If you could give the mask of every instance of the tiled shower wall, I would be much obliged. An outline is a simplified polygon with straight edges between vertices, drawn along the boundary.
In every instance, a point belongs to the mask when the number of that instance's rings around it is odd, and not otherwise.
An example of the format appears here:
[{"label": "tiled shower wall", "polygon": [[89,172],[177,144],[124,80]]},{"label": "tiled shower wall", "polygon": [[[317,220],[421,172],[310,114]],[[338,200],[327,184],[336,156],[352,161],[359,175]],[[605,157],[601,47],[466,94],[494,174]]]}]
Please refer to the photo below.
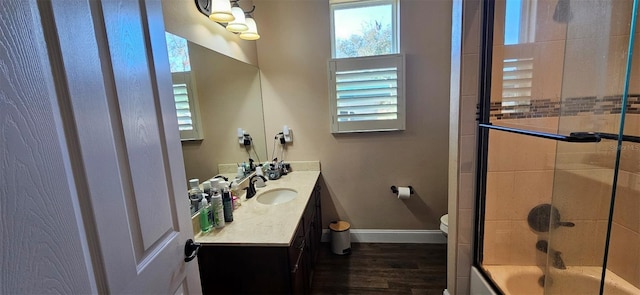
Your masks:
[{"label": "tiled shower wall", "polygon": [[478,86],[481,16],[482,5],[480,0],[459,0],[454,2],[454,10],[459,3],[462,7],[462,25],[461,32],[462,42],[459,55],[451,57],[459,59],[458,69],[453,69],[456,63],[452,61],[452,84],[456,81],[455,73],[459,73],[459,88],[452,87],[451,100],[450,152],[449,227],[448,282],[447,287],[450,294],[469,294],[470,273],[472,262],[472,257],[474,217],[476,145],[477,133],[476,114],[478,99]]},{"label": "tiled shower wall", "polygon": [[[640,144],[632,143],[626,143],[622,146],[621,155],[621,164],[617,186],[617,190],[616,203],[614,207],[614,216],[611,235],[608,269],[612,271],[640,289]],[[640,115],[631,114],[626,117],[625,124],[625,134],[640,136]]]}]

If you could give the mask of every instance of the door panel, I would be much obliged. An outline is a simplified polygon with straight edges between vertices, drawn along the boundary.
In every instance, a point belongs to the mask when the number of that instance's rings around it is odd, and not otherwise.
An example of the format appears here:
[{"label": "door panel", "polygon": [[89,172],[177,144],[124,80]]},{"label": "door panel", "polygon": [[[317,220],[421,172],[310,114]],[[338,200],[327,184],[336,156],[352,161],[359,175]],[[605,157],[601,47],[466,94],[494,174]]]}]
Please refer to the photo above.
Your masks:
[{"label": "door panel", "polygon": [[167,186],[162,184],[167,178],[166,172],[168,168],[164,160],[162,145],[160,145],[159,114],[156,104],[157,97],[153,93],[150,76],[151,76],[143,29],[140,14],[140,4],[134,1],[103,1],[103,11],[106,22],[106,31],[114,78],[118,106],[122,124],[116,127],[123,136],[127,158],[127,168],[131,183],[125,196],[135,198],[126,203],[137,205],[128,207],[131,211],[129,217],[135,216],[140,227],[143,249],[146,251],[168,233],[173,232],[172,223],[173,217],[170,212],[170,201]]},{"label": "door panel", "polygon": [[171,88],[169,67],[164,42],[164,31],[160,1],[108,1],[72,0],[51,2],[52,20],[59,43],[58,51],[62,58],[55,74],[66,79],[60,91],[66,93],[65,99],[78,136],[71,139],[78,147],[77,164],[78,177],[86,181],[84,192],[90,201],[89,219],[85,220],[87,231],[95,234],[94,256],[101,293],[173,293],[181,287],[189,293],[200,293],[197,260],[184,263],[184,243],[193,236],[186,196],[186,184]]}]

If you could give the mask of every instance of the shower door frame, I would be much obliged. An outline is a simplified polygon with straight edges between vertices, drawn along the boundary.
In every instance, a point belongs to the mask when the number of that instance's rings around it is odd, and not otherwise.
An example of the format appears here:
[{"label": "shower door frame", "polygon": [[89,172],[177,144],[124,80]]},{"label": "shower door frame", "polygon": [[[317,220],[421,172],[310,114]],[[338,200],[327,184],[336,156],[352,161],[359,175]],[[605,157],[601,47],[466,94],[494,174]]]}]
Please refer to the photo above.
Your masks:
[{"label": "shower door frame", "polygon": [[475,191],[476,189],[473,256],[473,266],[477,268],[485,281],[498,293],[502,293],[501,290],[487,274],[482,265],[484,245],[484,228],[489,139],[489,133],[491,129],[565,142],[599,142],[603,139],[617,140],[617,150],[612,187],[610,207],[608,219],[602,268],[603,272],[600,278],[600,294],[603,294],[609,247],[617,184],[616,182],[619,169],[621,146],[623,141],[640,143],[640,137],[623,135],[629,84],[630,68],[633,57],[633,46],[636,24],[638,5],[639,0],[633,0],[632,20],[630,27],[630,36],[625,77],[626,79],[622,97],[623,104],[618,134],[604,133],[573,133],[569,135],[554,134],[497,126],[490,123],[490,112],[494,29],[495,13],[495,0],[482,0],[479,76],[478,83],[478,115],[476,119],[478,123],[477,131],[476,176]]},{"label": "shower door frame", "polygon": [[488,157],[489,129],[480,127],[480,124],[484,124],[489,123],[490,113],[490,102],[492,75],[493,43],[495,1],[491,0],[482,0],[482,10],[479,66],[478,91],[478,115],[476,119],[478,123],[477,131],[476,172],[476,179],[475,188],[476,192],[475,205],[475,211],[473,257],[473,266],[478,269],[485,282],[487,282],[495,292],[502,293],[501,290],[487,274],[483,268],[481,263],[483,258],[484,242],[484,229],[487,173]]}]

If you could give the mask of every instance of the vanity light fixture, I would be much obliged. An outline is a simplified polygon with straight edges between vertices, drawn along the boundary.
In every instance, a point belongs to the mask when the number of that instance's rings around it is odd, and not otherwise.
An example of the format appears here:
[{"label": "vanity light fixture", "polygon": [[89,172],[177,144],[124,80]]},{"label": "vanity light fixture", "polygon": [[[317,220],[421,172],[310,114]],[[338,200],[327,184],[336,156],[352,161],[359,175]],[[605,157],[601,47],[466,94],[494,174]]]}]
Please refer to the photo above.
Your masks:
[{"label": "vanity light fixture", "polygon": [[226,28],[228,31],[238,33],[243,32],[248,30],[248,25],[247,27],[245,16],[245,12],[240,7],[237,0],[234,1],[230,1],[234,3],[233,4],[231,9],[232,13],[235,18],[236,19],[232,21],[227,24]]},{"label": "vanity light fixture", "polygon": [[249,13],[248,12],[245,16],[245,21],[248,27],[249,28],[245,31],[241,32],[239,37],[244,40],[258,40],[260,37],[257,30],[257,26],[255,21]]},{"label": "vanity light fixture", "polygon": [[257,29],[257,25],[251,14],[255,9],[255,4],[250,11],[243,11],[238,2],[241,0],[195,0],[196,7],[201,13],[224,27],[229,31],[238,34],[241,39],[246,40],[256,40],[260,38]]},{"label": "vanity light fixture", "polygon": [[232,12],[231,5],[229,0],[211,0],[211,12],[209,16],[210,19],[217,22],[227,23],[236,20]]}]

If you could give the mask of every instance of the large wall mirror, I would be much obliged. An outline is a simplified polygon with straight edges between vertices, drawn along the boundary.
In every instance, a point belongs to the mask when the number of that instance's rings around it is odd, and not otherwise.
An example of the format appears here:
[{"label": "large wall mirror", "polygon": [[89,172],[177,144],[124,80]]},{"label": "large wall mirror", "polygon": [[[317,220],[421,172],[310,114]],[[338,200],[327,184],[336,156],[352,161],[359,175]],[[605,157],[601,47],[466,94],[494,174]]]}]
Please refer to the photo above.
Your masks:
[{"label": "large wall mirror", "polygon": [[[192,139],[182,141],[182,148],[187,179],[198,178],[201,182],[210,178],[219,173],[218,164],[229,164],[247,162],[249,158],[263,162],[267,160],[266,143],[259,71],[257,67],[237,60],[169,33],[167,43],[174,80],[174,93],[182,137]],[[243,128],[252,138],[252,146],[240,145],[238,138],[237,128]],[[195,125],[197,132],[189,133],[191,125]],[[188,105],[192,109],[185,109]]]}]

